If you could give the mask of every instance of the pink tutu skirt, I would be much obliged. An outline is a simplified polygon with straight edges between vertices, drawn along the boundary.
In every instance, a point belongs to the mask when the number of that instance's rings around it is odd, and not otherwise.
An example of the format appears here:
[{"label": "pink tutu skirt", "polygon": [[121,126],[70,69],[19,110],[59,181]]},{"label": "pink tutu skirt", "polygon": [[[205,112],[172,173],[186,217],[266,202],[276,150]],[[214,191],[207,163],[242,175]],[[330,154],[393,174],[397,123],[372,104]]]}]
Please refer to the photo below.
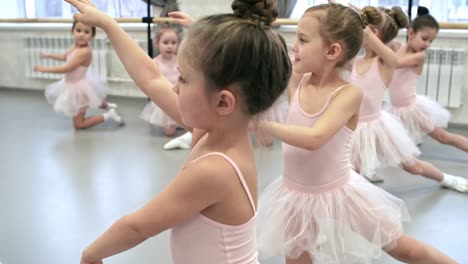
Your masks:
[{"label": "pink tutu skirt", "polygon": [[380,113],[368,120],[364,119],[360,120],[353,136],[350,153],[351,164],[364,175],[371,175],[375,174],[375,169],[383,167],[397,167],[403,163],[412,163],[421,152],[408,135],[401,123],[397,118],[384,111],[380,111]]},{"label": "pink tutu skirt", "polygon": [[391,113],[400,118],[400,119],[412,140],[417,144],[421,143],[424,136],[437,128],[446,128],[451,116],[450,112],[433,100],[428,97],[418,95],[412,103],[406,106],[397,106],[391,105],[388,110]]},{"label": "pink tutu skirt", "polygon": [[173,120],[166,114],[155,104],[152,102],[148,102],[140,115],[140,119],[141,118],[145,121],[151,124],[162,127],[171,126],[175,126],[178,124]]},{"label": "pink tutu skirt", "polygon": [[108,89],[107,85],[103,82],[88,73],[84,78],[77,81],[66,81],[63,79],[48,86],[45,90],[45,96],[48,102],[52,105],[55,112],[64,114],[67,116],[76,116],[82,109],[91,108],[98,108],[106,97]]},{"label": "pink tutu skirt", "polygon": [[370,183],[350,169],[350,174],[339,181],[344,181],[338,187],[327,190],[306,192],[301,188],[294,188],[294,183],[290,184],[291,180],[281,177],[268,186],[260,198],[257,220],[258,226],[257,230],[259,251],[262,258],[267,258],[280,255],[296,258],[306,251],[313,259],[313,263],[339,264],[344,263],[370,263],[386,256],[384,252],[393,248],[396,244],[397,239],[402,235],[402,222],[411,220],[404,202]]}]

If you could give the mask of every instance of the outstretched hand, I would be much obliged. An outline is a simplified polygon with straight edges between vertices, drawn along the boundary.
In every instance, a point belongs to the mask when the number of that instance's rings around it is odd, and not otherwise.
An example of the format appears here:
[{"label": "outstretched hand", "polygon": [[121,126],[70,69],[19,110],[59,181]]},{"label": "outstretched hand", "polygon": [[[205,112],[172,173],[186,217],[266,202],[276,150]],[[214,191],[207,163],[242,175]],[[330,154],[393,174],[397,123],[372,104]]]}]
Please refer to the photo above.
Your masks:
[{"label": "outstretched hand", "polygon": [[44,67],[40,65],[36,65],[33,67],[33,71],[36,72],[43,72],[44,68]]},{"label": "outstretched hand", "polygon": [[99,10],[93,5],[91,1],[87,0],[63,0],[75,7],[80,13],[77,13],[73,15],[74,20],[81,22],[89,26],[93,26],[101,28],[105,26],[106,21],[112,18],[103,12]]},{"label": "outstretched hand", "polygon": [[172,12],[168,13],[169,16],[173,18],[180,24],[184,27],[186,28],[190,27],[193,23],[193,18],[191,17],[187,14],[183,12],[179,11],[174,11],[176,12]]}]

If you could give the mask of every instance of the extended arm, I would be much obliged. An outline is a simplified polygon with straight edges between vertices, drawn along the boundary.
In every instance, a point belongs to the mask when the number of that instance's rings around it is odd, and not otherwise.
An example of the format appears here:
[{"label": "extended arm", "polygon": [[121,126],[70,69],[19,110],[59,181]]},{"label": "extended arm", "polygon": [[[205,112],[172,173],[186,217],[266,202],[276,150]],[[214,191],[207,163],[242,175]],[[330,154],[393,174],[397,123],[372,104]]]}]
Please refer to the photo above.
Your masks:
[{"label": "extended arm", "polygon": [[[185,167],[168,187],[159,195],[140,209],[121,218],[117,221],[95,241],[85,249],[82,255],[81,263],[95,263],[105,258],[127,250],[136,246],[149,238],[188,220],[192,218],[206,208],[222,201],[226,194],[226,183],[219,175],[226,175],[230,165],[223,158],[211,155]],[[233,175],[235,172],[231,167]],[[214,167],[213,164],[219,164]]]},{"label": "extended arm", "polygon": [[84,48],[76,51],[73,57],[68,61],[64,64],[59,66],[54,66],[50,67],[37,65],[33,67],[35,71],[51,73],[67,73],[72,71],[79,67],[81,65],[88,60],[89,60],[92,55],[91,50],[89,49]]},{"label": "extended arm", "polygon": [[362,95],[362,93],[357,87],[349,86],[340,91],[332,101],[327,109],[312,127],[307,127],[271,122],[266,122],[263,126],[264,131],[285,143],[294,146],[305,149],[312,150],[319,148],[330,140],[341,129],[348,123],[350,119],[358,113]]},{"label": "extended arm", "polygon": [[65,54],[61,54],[45,53],[41,53],[40,56],[40,58],[47,59],[52,59],[61,61],[65,61],[66,59],[66,52]]}]

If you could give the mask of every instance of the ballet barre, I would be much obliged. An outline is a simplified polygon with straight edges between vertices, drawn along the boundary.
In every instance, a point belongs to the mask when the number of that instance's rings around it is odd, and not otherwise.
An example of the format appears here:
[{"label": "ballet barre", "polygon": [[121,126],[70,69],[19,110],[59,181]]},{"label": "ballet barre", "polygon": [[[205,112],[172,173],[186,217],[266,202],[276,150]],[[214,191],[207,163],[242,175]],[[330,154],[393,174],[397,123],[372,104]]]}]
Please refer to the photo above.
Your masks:
[{"label": "ballet barre", "polygon": [[[34,18],[30,19],[20,18],[14,18],[12,19],[0,19],[0,23],[72,23],[74,19],[60,18]],[[439,22],[440,29],[457,29],[464,30],[468,29],[468,23]],[[293,26],[298,24],[298,20],[294,19],[278,18],[271,24],[274,26],[290,25]],[[147,17],[141,18],[116,18],[115,20],[120,23],[147,23]],[[176,20],[172,18],[158,17],[151,17],[153,23],[176,23]]]},{"label": "ballet barre", "polygon": [[[64,18],[34,18],[30,19],[22,18],[10,18],[8,19],[0,19],[0,23],[72,23],[74,19]],[[115,20],[119,23],[147,23],[147,17],[141,18],[116,18]],[[290,19],[286,19],[280,18],[273,21],[273,26],[288,25],[297,25],[298,20]],[[176,20],[172,18],[160,17],[152,17],[152,23],[176,23]]]}]

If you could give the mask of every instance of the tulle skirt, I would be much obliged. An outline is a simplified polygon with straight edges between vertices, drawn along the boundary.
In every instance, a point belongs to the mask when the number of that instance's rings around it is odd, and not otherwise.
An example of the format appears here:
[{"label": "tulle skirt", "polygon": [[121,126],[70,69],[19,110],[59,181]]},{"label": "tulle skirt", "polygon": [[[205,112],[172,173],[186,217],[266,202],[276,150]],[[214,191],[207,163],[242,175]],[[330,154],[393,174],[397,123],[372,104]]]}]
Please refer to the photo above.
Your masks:
[{"label": "tulle skirt", "polygon": [[108,89],[107,85],[94,76],[88,74],[82,79],[77,81],[71,82],[66,81],[63,79],[48,86],[45,90],[45,96],[47,100],[53,107],[54,111],[65,114],[67,116],[76,116],[82,109],[89,108],[98,108],[106,97]]},{"label": "tulle skirt", "polygon": [[366,121],[359,121],[357,128],[355,130],[351,144],[350,156],[352,165],[363,174],[368,175],[374,175],[376,169],[382,167],[396,167],[403,163],[412,163],[420,153],[420,151],[408,135],[401,123],[398,119],[385,111],[381,111],[376,118]]},{"label": "tulle skirt", "polygon": [[394,106],[392,105],[388,108],[389,112],[399,117],[407,132],[414,142],[418,144],[422,142],[423,137],[437,128],[446,128],[451,116],[450,112],[433,100],[428,97],[418,95],[414,102],[406,106]]},{"label": "tulle skirt", "polygon": [[281,123],[284,123],[289,109],[289,102],[288,97],[286,92],[280,96],[270,108],[263,112],[253,118],[250,124],[249,128],[252,136],[260,145],[267,146],[273,144],[274,138],[269,135],[257,130],[257,125],[264,121],[269,121]]},{"label": "tulle skirt", "polygon": [[275,122],[284,123],[289,107],[289,103],[288,98],[286,93],[285,93],[280,96],[270,108],[260,115],[259,119],[262,120],[267,121],[271,121]]},{"label": "tulle skirt", "polygon": [[154,103],[150,101],[151,102],[148,102],[140,115],[140,119],[141,118],[145,121],[151,124],[162,127],[171,126],[175,126],[178,124],[173,120],[166,114]]},{"label": "tulle skirt", "polygon": [[278,179],[268,187],[260,197],[257,223],[259,223],[257,230],[259,251],[262,258],[283,255],[293,258],[299,257],[302,253],[307,252],[313,258],[314,264],[369,263],[381,258],[385,258],[384,250],[388,251],[396,245],[396,241],[402,234],[402,222],[411,220],[406,207],[401,200],[373,185],[355,172],[350,169],[350,175],[340,187],[320,192],[309,192],[299,191],[291,187],[290,180],[283,177]]}]

